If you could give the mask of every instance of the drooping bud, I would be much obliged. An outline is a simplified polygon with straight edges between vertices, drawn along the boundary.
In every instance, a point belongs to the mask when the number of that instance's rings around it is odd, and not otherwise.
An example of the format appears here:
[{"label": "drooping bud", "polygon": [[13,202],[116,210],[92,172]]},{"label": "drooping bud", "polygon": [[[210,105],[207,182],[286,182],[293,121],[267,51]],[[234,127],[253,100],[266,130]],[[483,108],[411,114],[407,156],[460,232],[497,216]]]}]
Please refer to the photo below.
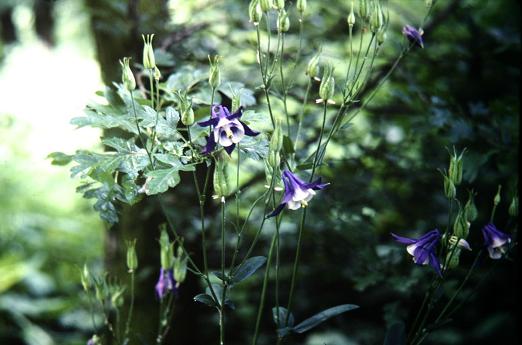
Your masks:
[{"label": "drooping bud", "polygon": [[275,129],[272,134],[270,141],[269,148],[270,151],[274,152],[278,152],[282,149],[283,143],[283,133],[281,124],[279,120],[276,120],[275,125]]},{"label": "drooping bud", "polygon": [[173,269],[174,273],[174,279],[176,282],[176,286],[177,288],[180,284],[184,282],[186,278],[188,257],[185,256],[181,247],[182,246],[178,246],[177,251],[177,253],[174,259],[174,265]]},{"label": "drooping bud", "polygon": [[335,82],[333,74],[334,68],[329,64],[325,70],[324,70],[319,90],[319,96],[323,102],[332,101],[335,89]]},{"label": "drooping bud", "polygon": [[470,222],[474,221],[477,217],[478,216],[478,212],[474,202],[474,197],[473,192],[470,191],[468,200],[464,207],[464,211],[466,216],[467,221]]},{"label": "drooping bud", "polygon": [[375,34],[381,29],[384,23],[384,17],[382,12],[382,8],[379,2],[377,2],[379,1],[375,2],[374,8],[371,14],[370,23],[370,30]]},{"label": "drooping bud", "polygon": [[514,196],[508,210],[509,215],[513,217],[517,217],[518,215],[518,196]]},{"label": "drooping bud", "polygon": [[122,67],[122,82],[124,86],[128,91],[133,91],[136,87],[136,82],[133,74],[129,64],[130,62],[130,58],[128,57],[124,57],[122,62],[122,60],[119,61]]},{"label": "drooping bud", "polygon": [[263,12],[259,3],[259,0],[253,0],[250,2],[249,9],[249,16],[250,20],[254,25],[258,25],[261,20],[263,13]]},{"label": "drooping bud", "polygon": [[296,5],[296,7],[301,16],[303,16],[306,10],[307,6],[307,0],[297,0]]},{"label": "drooping bud", "polygon": [[269,151],[268,158],[268,163],[271,168],[279,168],[281,161],[280,157],[280,153],[277,151]]},{"label": "drooping bud", "polygon": [[218,88],[221,82],[220,75],[219,63],[220,57],[216,55],[212,59],[209,55],[210,68],[209,75],[209,82],[210,86],[214,89]]},{"label": "drooping bud", "polygon": [[319,69],[320,53],[317,53],[310,59],[307,66],[306,73],[310,78],[315,78],[317,77],[319,73]]},{"label": "drooping bud", "polygon": [[285,1],[283,0],[275,0],[274,7],[278,10],[282,10],[284,9],[284,5]]},{"label": "drooping bud", "polygon": [[459,211],[455,219],[453,226],[453,235],[460,239],[466,239],[469,233],[469,224],[466,218],[466,216],[465,211],[460,210],[462,211]]},{"label": "drooping bud", "polygon": [[155,34],[148,34],[146,35],[142,35],[143,41],[144,41],[143,56],[143,65],[145,69],[154,69],[156,66],[155,61],[154,50],[153,52],[152,42],[154,35]]},{"label": "drooping bud", "polygon": [[259,0],[259,2],[261,9],[263,12],[267,12],[272,8],[273,4],[272,0]]},{"label": "drooping bud", "polygon": [[184,125],[189,126],[193,124],[194,122],[194,112],[192,108],[192,101],[187,98],[186,94],[184,94],[179,96],[180,103],[178,104],[180,105],[181,121]]},{"label": "drooping bud", "polygon": [[81,281],[83,288],[86,292],[89,290],[92,285],[92,279],[87,264],[84,264],[83,268],[81,272]]},{"label": "drooping bud", "polygon": [[289,30],[290,26],[290,21],[287,12],[283,10],[281,10],[278,15],[277,28],[279,32],[286,32]]},{"label": "drooping bud", "polygon": [[170,240],[167,232],[165,228],[162,228],[159,242],[160,244],[160,253],[161,267],[166,270],[172,268],[174,258],[173,251],[173,246]]},{"label": "drooping bud", "polygon": [[138,260],[135,248],[136,242],[135,238],[134,240],[130,241],[127,242],[127,265],[129,273],[133,272],[138,266]]},{"label": "drooping bud", "polygon": [[449,165],[448,174],[450,178],[455,185],[459,185],[460,184],[462,180],[463,168],[463,164],[462,160],[465,149],[460,153],[462,154],[458,155],[457,154],[454,149],[454,153],[450,156],[450,161]]},{"label": "drooping bud", "polygon": [[456,195],[456,188],[451,178],[446,175],[444,175],[444,192],[446,197],[450,199],[454,199]]},{"label": "drooping bud", "polygon": [[347,19],[348,24],[350,28],[354,28],[353,27],[355,23],[354,5],[353,0],[351,3],[351,9]]},{"label": "drooping bud", "polygon": [[499,185],[497,191],[496,195],[495,196],[493,201],[494,205],[495,206],[496,206],[500,203],[501,199],[501,194],[500,196],[501,191],[501,187],[503,186]]},{"label": "drooping bud", "polygon": [[425,0],[425,4],[428,9],[430,9],[432,7],[433,3],[433,1],[431,0]]}]

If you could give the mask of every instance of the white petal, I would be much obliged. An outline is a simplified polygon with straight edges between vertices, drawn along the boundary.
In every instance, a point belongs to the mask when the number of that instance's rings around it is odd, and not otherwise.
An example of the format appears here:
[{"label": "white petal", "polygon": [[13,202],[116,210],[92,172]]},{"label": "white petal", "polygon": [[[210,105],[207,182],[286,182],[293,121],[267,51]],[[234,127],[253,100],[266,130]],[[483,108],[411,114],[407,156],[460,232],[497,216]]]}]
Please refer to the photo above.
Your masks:
[{"label": "white petal", "polygon": [[417,244],[415,243],[411,244],[406,247],[407,252],[411,255],[413,256],[414,254],[415,249],[417,248]]},{"label": "white petal", "polygon": [[290,200],[287,204],[288,208],[291,210],[296,210],[300,208],[301,207],[301,203],[299,202],[295,202],[297,201]]}]

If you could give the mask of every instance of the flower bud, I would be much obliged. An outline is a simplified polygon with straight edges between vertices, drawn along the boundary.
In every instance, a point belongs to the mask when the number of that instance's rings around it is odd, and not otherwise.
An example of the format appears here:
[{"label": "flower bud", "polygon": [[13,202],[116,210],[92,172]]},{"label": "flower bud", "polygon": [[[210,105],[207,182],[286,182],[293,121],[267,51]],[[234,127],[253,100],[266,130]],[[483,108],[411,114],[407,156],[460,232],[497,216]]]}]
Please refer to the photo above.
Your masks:
[{"label": "flower bud", "polygon": [[282,149],[283,143],[283,133],[281,124],[279,120],[276,120],[275,126],[275,130],[273,132],[270,140],[269,149],[272,152],[278,152]]},{"label": "flower bud", "polygon": [[155,34],[149,34],[147,35],[142,35],[143,41],[144,41],[143,56],[143,65],[145,69],[154,69],[156,66],[155,61],[154,50],[153,52],[152,42],[154,35]]},{"label": "flower bud", "polygon": [[454,150],[454,152],[450,157],[450,161],[449,165],[448,174],[451,179],[455,185],[459,185],[460,184],[462,180],[463,168],[463,164],[462,160],[465,150],[463,150],[459,156]]},{"label": "flower bud", "polygon": [[133,74],[131,70],[129,65],[130,59],[129,57],[124,57],[122,62],[122,60],[119,61],[122,67],[122,82],[124,86],[128,91],[133,91],[136,87],[136,82]]},{"label": "flower bud", "polygon": [[431,8],[431,7],[433,3],[433,1],[431,0],[425,0],[425,4],[428,9]]},{"label": "flower bud", "polygon": [[263,12],[259,3],[259,0],[253,0],[250,2],[249,9],[249,16],[250,20],[254,25],[258,25],[258,24],[261,20]]},{"label": "flower bud", "polygon": [[89,269],[88,268],[87,264],[84,264],[83,268],[81,272],[81,281],[83,288],[86,292],[89,290],[92,285],[92,281]]},{"label": "flower bud", "polygon": [[215,55],[213,59],[209,56],[210,67],[209,76],[209,82],[210,86],[214,89],[218,88],[221,82],[220,78],[219,61],[220,57]]},{"label": "flower bud", "polygon": [[172,266],[174,258],[173,257],[173,246],[170,242],[170,240],[166,230],[162,229],[159,242],[160,242],[160,253],[161,267],[166,270],[170,269]]},{"label": "flower bud", "polygon": [[259,2],[261,9],[263,12],[267,12],[271,9],[273,5],[272,0],[259,0]]},{"label": "flower bud", "polygon": [[304,15],[305,12],[307,7],[307,0],[297,0],[296,5],[296,7],[301,16]]},{"label": "flower bud", "polygon": [[128,241],[127,244],[127,265],[129,272],[130,273],[134,271],[138,266],[138,260],[135,248],[136,242],[135,238],[133,241]]},{"label": "flower bud", "polygon": [[285,1],[283,0],[275,0],[274,7],[278,10],[282,10],[284,9],[284,5]]},{"label": "flower bud", "polygon": [[281,162],[280,157],[280,153],[277,151],[269,151],[268,159],[268,163],[271,168],[277,168],[279,167]]},{"label": "flower bud", "polygon": [[321,54],[317,53],[310,59],[307,66],[306,73],[310,78],[316,78],[319,73],[319,65],[320,55]]},{"label": "flower bud", "polygon": [[184,255],[181,249],[181,247],[178,247],[178,252],[175,258],[174,259],[174,265],[173,269],[174,273],[174,279],[176,282],[176,286],[178,286],[185,281],[186,277],[187,269],[187,262],[188,258]]},{"label": "flower bud", "polygon": [[513,217],[517,217],[518,215],[518,196],[514,196],[508,210],[509,215]]},{"label": "flower bud", "polygon": [[184,109],[181,113],[181,121],[184,125],[189,126],[193,124],[194,122],[194,113],[193,109],[189,106],[188,108]]},{"label": "flower bud", "polygon": [[499,185],[497,191],[497,192],[495,196],[493,201],[494,205],[495,206],[496,206],[500,203],[501,199],[501,194],[500,196],[501,190],[501,185]]},{"label": "flower bud", "polygon": [[381,29],[384,23],[384,20],[381,6],[377,1],[374,6],[375,6],[371,14],[370,23],[370,30],[375,34]]},{"label": "flower bud", "polygon": [[348,24],[351,29],[354,26],[355,22],[354,5],[353,0],[351,3],[351,9],[347,19]]},{"label": "flower bud", "polygon": [[469,224],[466,218],[466,216],[465,212],[459,211],[459,212],[456,217],[453,226],[453,235],[460,239],[466,239],[469,233]]},{"label": "flower bud", "polygon": [[471,222],[474,221],[477,217],[478,216],[478,212],[476,207],[474,203],[474,199],[472,191],[471,193],[470,191],[468,200],[464,208],[465,213],[467,222]]},{"label": "flower bud", "polygon": [[277,28],[279,32],[286,32],[289,30],[290,26],[290,21],[288,15],[286,11],[282,10],[283,11],[280,11],[278,15]]},{"label": "flower bud", "polygon": [[333,99],[333,97],[335,89],[335,81],[333,75],[333,73],[334,69],[330,66],[328,66],[323,73],[319,90],[319,95],[321,99],[325,102],[326,102]]},{"label": "flower bud", "polygon": [[367,22],[369,20],[370,14],[370,7],[368,1],[369,0],[360,0],[359,3],[359,14],[363,21]]},{"label": "flower bud", "polygon": [[452,180],[446,175],[444,175],[444,188],[445,196],[450,199],[454,199],[456,195],[456,188]]}]

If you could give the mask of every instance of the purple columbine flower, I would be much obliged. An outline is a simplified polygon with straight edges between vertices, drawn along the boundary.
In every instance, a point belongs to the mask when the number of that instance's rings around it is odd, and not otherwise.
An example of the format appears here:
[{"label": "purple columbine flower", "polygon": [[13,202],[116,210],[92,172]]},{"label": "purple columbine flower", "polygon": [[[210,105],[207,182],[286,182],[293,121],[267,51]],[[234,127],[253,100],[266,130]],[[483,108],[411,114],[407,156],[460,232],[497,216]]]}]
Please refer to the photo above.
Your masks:
[{"label": "purple columbine flower", "polygon": [[425,47],[424,46],[423,43],[423,39],[422,37],[423,33],[424,33],[422,29],[417,29],[410,25],[405,25],[403,28],[402,32],[405,37],[412,43],[416,45],[421,48]]},{"label": "purple columbine flower", "polygon": [[507,234],[499,230],[492,224],[488,224],[482,229],[482,233],[484,238],[485,244],[489,253],[490,258],[495,259],[499,259],[506,253],[508,245],[511,241],[511,237]]},{"label": "purple columbine flower", "polygon": [[212,126],[213,128],[211,135],[207,139],[206,145],[202,152],[205,154],[212,152],[217,144],[223,146],[227,153],[230,154],[245,135],[250,136],[257,136],[259,132],[254,131],[243,122],[239,120],[242,115],[242,106],[234,113],[232,115],[226,107],[219,105],[213,105],[211,117],[209,120],[197,123],[203,127]]},{"label": "purple columbine flower", "polygon": [[164,296],[170,291],[175,291],[175,281],[173,277],[173,273],[172,269],[167,269],[161,268],[160,271],[160,275],[157,283],[156,284],[155,288],[158,298],[163,299]]},{"label": "purple columbine flower", "polygon": [[417,239],[412,239],[399,236],[393,233],[391,234],[397,242],[407,245],[406,249],[409,254],[413,256],[414,263],[421,265],[426,265],[428,264],[434,268],[437,273],[441,276],[441,270],[440,263],[435,253],[435,248],[441,237],[441,235],[438,229],[434,229]]},{"label": "purple columbine flower", "polygon": [[302,207],[306,207],[310,201],[316,193],[315,191],[324,189],[329,183],[322,183],[320,178],[310,183],[305,182],[288,170],[283,170],[282,178],[285,189],[284,195],[281,204],[266,217],[272,217],[278,215],[286,205],[290,210],[296,210]]}]

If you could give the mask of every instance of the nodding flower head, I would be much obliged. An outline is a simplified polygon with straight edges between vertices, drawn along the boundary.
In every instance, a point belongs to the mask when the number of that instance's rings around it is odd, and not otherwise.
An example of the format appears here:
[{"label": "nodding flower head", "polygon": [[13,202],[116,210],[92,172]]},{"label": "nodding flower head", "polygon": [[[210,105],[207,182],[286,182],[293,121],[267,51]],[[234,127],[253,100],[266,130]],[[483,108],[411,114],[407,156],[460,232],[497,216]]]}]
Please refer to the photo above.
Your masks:
[{"label": "nodding flower head", "polygon": [[259,132],[254,131],[243,122],[240,119],[242,115],[242,110],[241,106],[235,113],[231,114],[226,107],[219,105],[212,106],[211,118],[209,120],[197,123],[203,127],[210,126],[213,128],[211,134],[207,139],[206,146],[202,152],[205,154],[212,152],[217,144],[222,146],[228,154],[231,154],[237,143],[239,143],[245,135],[250,136],[257,136]]},{"label": "nodding flower head", "polygon": [[438,229],[434,229],[417,239],[412,239],[396,235],[397,234],[391,234],[397,242],[407,245],[406,249],[409,254],[413,256],[414,263],[420,265],[426,265],[428,264],[434,268],[437,273],[441,276],[441,269],[439,261],[435,253],[435,249],[441,237],[441,235]]},{"label": "nodding flower head", "polygon": [[302,207],[306,207],[316,193],[315,191],[324,189],[329,183],[322,183],[320,178],[312,182],[308,183],[305,182],[288,170],[283,170],[282,178],[285,190],[281,204],[266,217],[272,217],[278,215],[283,210],[285,206],[292,210],[296,210]]},{"label": "nodding flower head", "polygon": [[412,43],[416,45],[421,48],[424,48],[423,40],[422,36],[424,32],[423,31],[422,29],[417,29],[410,25],[405,25],[403,28],[402,32],[405,37]]},{"label": "nodding flower head", "polygon": [[172,269],[167,269],[161,268],[160,271],[160,275],[158,281],[155,286],[155,288],[157,295],[159,299],[163,299],[165,295],[166,295],[171,291],[175,292],[176,288],[176,285],[174,280],[173,273]]},{"label": "nodding flower head", "polygon": [[492,224],[487,224],[482,230],[482,232],[484,239],[490,258],[495,259],[499,259],[506,253],[508,245],[511,241],[511,237],[507,234],[499,230]]}]

